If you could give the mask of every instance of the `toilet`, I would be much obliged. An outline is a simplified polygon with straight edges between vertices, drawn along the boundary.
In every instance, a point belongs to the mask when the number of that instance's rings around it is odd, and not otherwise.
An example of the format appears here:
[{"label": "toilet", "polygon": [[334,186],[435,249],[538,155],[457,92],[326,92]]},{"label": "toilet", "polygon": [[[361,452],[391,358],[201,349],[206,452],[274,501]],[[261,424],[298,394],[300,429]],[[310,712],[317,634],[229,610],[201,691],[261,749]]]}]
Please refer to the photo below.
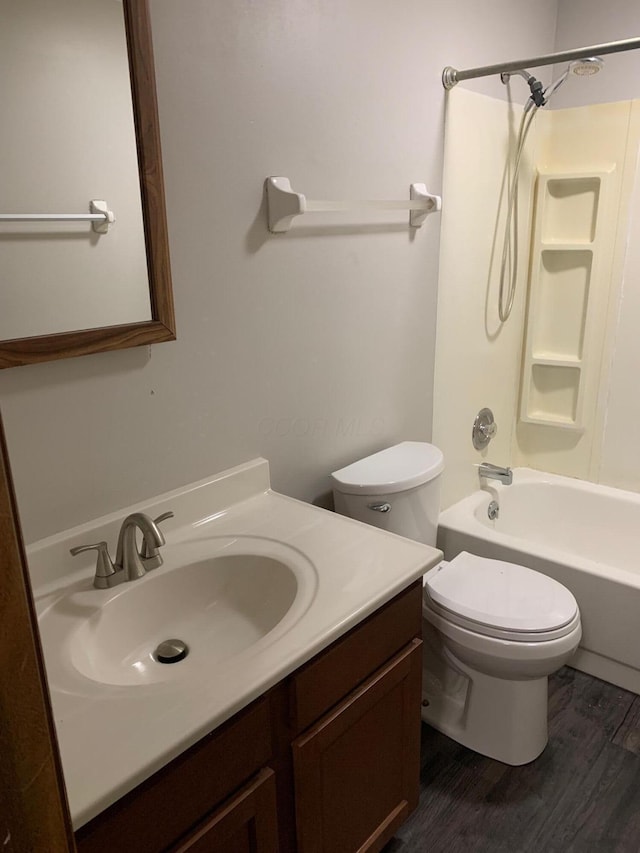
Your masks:
[{"label": "toilet", "polygon": [[[575,598],[563,585],[543,574],[515,564],[462,552],[449,561],[441,562],[423,576],[423,720],[464,746],[512,766],[534,761],[547,744],[547,678],[568,661],[576,650],[581,638],[580,614]],[[444,468],[443,454],[436,446],[421,442],[404,442],[344,467],[331,475],[336,512],[435,547],[439,509],[440,476]]]}]

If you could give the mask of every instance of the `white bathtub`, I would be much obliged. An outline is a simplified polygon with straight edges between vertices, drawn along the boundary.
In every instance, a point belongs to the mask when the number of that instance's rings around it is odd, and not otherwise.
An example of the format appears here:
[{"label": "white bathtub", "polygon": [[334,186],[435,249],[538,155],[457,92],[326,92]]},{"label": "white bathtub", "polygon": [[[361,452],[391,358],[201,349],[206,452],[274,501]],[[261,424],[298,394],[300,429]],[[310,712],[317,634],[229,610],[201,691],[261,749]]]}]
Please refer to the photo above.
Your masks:
[{"label": "white bathtub", "polygon": [[[463,550],[528,566],[558,580],[569,588],[577,599],[582,614],[583,636],[581,645],[570,665],[640,695],[640,494],[629,492],[523,468],[516,468],[510,487],[491,480],[480,490],[440,514],[438,545],[450,559]],[[499,503],[499,517],[491,522],[487,510],[492,499]]]}]

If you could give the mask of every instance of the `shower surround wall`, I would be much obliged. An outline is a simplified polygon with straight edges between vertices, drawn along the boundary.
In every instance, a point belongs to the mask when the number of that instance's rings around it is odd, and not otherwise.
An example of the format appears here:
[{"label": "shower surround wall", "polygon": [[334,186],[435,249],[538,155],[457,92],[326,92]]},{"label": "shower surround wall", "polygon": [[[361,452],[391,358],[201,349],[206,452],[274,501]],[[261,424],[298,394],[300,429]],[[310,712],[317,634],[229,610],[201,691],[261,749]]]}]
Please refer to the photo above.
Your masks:
[{"label": "shower surround wall", "polygon": [[[634,330],[640,323],[640,303],[634,286],[640,271],[640,255],[636,247],[640,239],[640,195],[634,180],[640,137],[640,103],[628,101],[537,113],[535,134],[527,141],[529,183],[535,181],[534,168],[540,172],[536,200],[530,211],[523,193],[518,293],[512,318],[496,334],[487,321],[487,315],[497,325],[496,270],[487,281],[492,252],[500,163],[507,137],[504,104],[475,93],[452,91],[448,105],[444,187],[450,201],[443,220],[436,360],[434,438],[450,461],[445,476],[442,505],[447,506],[475,490],[478,482],[474,464],[485,458],[499,464],[516,464],[640,491],[640,468],[634,448],[640,403],[628,390],[637,384],[634,373],[640,350]],[[500,428],[498,436],[481,455],[471,446],[470,427],[476,410],[484,404],[492,408]],[[477,141],[472,158],[463,142],[473,134]],[[527,286],[532,294],[525,312]],[[466,248],[461,254],[458,238]]]},{"label": "shower surround wall", "polygon": [[[607,440],[608,407],[617,405],[610,383],[610,366],[615,353],[620,300],[624,271],[630,200],[640,139],[638,102],[627,101],[551,111],[542,117],[535,161],[539,172],[529,285],[530,295],[522,389],[512,460],[517,464],[617,486],[628,485],[603,476],[600,462]],[[536,393],[542,410],[527,418],[527,412],[535,408]],[[557,199],[549,196],[549,181],[556,185]],[[639,478],[627,486],[640,490]],[[548,371],[536,380],[535,369]],[[535,359],[537,349],[545,358]],[[555,207],[560,215],[554,216],[550,211]]]},{"label": "shower surround wall", "polygon": [[[637,391],[640,356],[640,289],[637,284],[640,279],[640,190],[637,172],[632,195],[629,218],[620,238],[627,243],[624,267],[620,274],[622,290],[613,334],[609,336],[606,356],[609,363],[609,376],[601,405],[606,413],[597,477],[603,483],[640,492],[640,455],[637,450],[638,424],[640,420],[640,396]],[[640,35],[640,9],[636,0],[608,0],[607,4],[595,0],[561,0],[558,9],[556,50],[579,44],[591,44]],[[564,87],[558,94],[557,106],[579,106],[589,103],[639,98],[640,50],[607,57],[605,69],[588,83],[589,95],[583,86]]]},{"label": "shower surround wall", "polygon": [[[520,371],[520,359],[526,290],[521,283],[526,280],[529,244],[529,218],[533,161],[538,114],[526,141],[520,173],[518,283],[511,318],[501,325],[497,312],[499,280],[507,196],[505,166],[514,144],[523,107],[456,87],[447,94],[447,102],[443,193],[447,201],[443,208],[435,374],[433,439],[446,456],[441,502],[444,508],[477,489],[478,477],[474,465],[486,460],[504,466],[512,460],[512,437]],[[485,406],[492,408],[499,432],[482,454],[472,447],[471,430],[476,413]]]},{"label": "shower surround wall", "polygon": [[[626,239],[626,252],[622,277],[622,291],[616,317],[615,333],[609,355],[609,377],[605,405],[606,413],[599,467],[599,481],[608,485],[613,485],[640,492],[640,455],[638,451],[638,425],[640,421],[640,394],[638,390],[638,366],[640,362],[640,341],[638,333],[640,326],[640,213],[640,169],[637,168],[629,210],[628,231],[620,237]],[[636,128],[640,109],[640,102],[634,102]]]},{"label": "shower surround wall", "polygon": [[[425,181],[430,191],[441,192],[444,93],[439,76],[445,64],[480,65],[505,54],[534,55],[553,49],[557,0],[495,0],[491,3],[428,4],[413,0],[392,7],[386,0],[225,2],[150,0],[156,64],[178,338],[175,343],[0,371],[0,400],[26,536],[31,541],[262,454],[270,460],[274,488],[310,501],[329,491],[328,472],[403,438],[429,439],[431,432],[439,215],[432,215],[418,232],[409,230],[405,214],[342,218],[334,215],[296,223],[288,235],[272,236],[266,230],[262,185],[267,175],[284,174],[310,198],[402,198],[412,181]],[[485,92],[489,81],[477,81],[476,90]]]}]

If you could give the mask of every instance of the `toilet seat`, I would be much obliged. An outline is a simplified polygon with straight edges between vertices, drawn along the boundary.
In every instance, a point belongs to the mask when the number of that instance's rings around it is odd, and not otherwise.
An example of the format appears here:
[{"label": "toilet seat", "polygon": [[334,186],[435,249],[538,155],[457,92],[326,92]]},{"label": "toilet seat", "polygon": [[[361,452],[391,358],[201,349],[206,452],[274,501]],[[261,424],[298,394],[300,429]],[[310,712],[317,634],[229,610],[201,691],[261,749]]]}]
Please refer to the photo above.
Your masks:
[{"label": "toilet seat", "polygon": [[567,589],[552,578],[519,565],[480,557],[463,552],[449,563],[441,563],[424,576],[424,607],[438,617],[473,633],[515,642],[540,643],[566,636],[573,631],[580,620],[578,607],[574,597]]},{"label": "toilet seat", "polygon": [[442,626],[446,624],[463,629],[464,633],[469,636],[473,635],[480,636],[493,640],[503,640],[512,643],[541,644],[566,637],[573,633],[581,623],[579,612],[567,625],[552,631],[525,632],[507,631],[479,624],[439,607],[431,601],[425,592],[423,604],[423,616],[429,621],[444,630]]}]

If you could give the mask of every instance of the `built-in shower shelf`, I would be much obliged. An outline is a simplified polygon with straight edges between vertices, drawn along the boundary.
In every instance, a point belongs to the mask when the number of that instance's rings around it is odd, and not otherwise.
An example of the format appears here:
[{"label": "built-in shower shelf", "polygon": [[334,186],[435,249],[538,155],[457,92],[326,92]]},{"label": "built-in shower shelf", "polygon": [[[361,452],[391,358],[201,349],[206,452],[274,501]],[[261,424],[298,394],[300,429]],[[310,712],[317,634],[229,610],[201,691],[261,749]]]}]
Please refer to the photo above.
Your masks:
[{"label": "built-in shower shelf", "polygon": [[595,236],[603,173],[580,174],[570,173],[557,174],[539,175],[539,188],[543,190],[540,202],[539,238],[541,242],[554,242],[561,241],[568,244],[593,242]]},{"label": "built-in shower shelf", "polygon": [[524,422],[546,424],[581,430],[580,406],[581,400],[580,396],[582,373],[581,367],[571,363],[553,362],[542,363],[534,361],[530,364],[529,381],[527,385],[527,397],[521,413],[521,418]]},{"label": "built-in shower shelf", "polygon": [[568,430],[581,432],[584,431],[584,427],[576,425],[575,421],[569,417],[557,416],[545,411],[532,412],[528,418],[523,418],[524,422],[553,427]]},{"label": "built-in shower shelf", "polygon": [[582,251],[590,249],[593,244],[592,240],[576,241],[569,243],[559,240],[555,241],[548,239],[544,241],[541,241],[540,246],[541,250],[571,252]]},{"label": "built-in shower shelf", "polygon": [[604,171],[587,173],[538,173],[536,193],[530,284],[521,396],[520,418],[522,422],[583,431],[583,396],[589,365],[587,358],[589,333],[597,300],[592,296],[601,241],[599,225],[610,172]]},{"label": "built-in shower shelf", "polygon": [[534,354],[531,358],[531,363],[534,364],[549,366],[566,367],[574,368],[575,367],[580,367],[582,363],[581,359],[552,354],[543,354],[545,355]]}]

